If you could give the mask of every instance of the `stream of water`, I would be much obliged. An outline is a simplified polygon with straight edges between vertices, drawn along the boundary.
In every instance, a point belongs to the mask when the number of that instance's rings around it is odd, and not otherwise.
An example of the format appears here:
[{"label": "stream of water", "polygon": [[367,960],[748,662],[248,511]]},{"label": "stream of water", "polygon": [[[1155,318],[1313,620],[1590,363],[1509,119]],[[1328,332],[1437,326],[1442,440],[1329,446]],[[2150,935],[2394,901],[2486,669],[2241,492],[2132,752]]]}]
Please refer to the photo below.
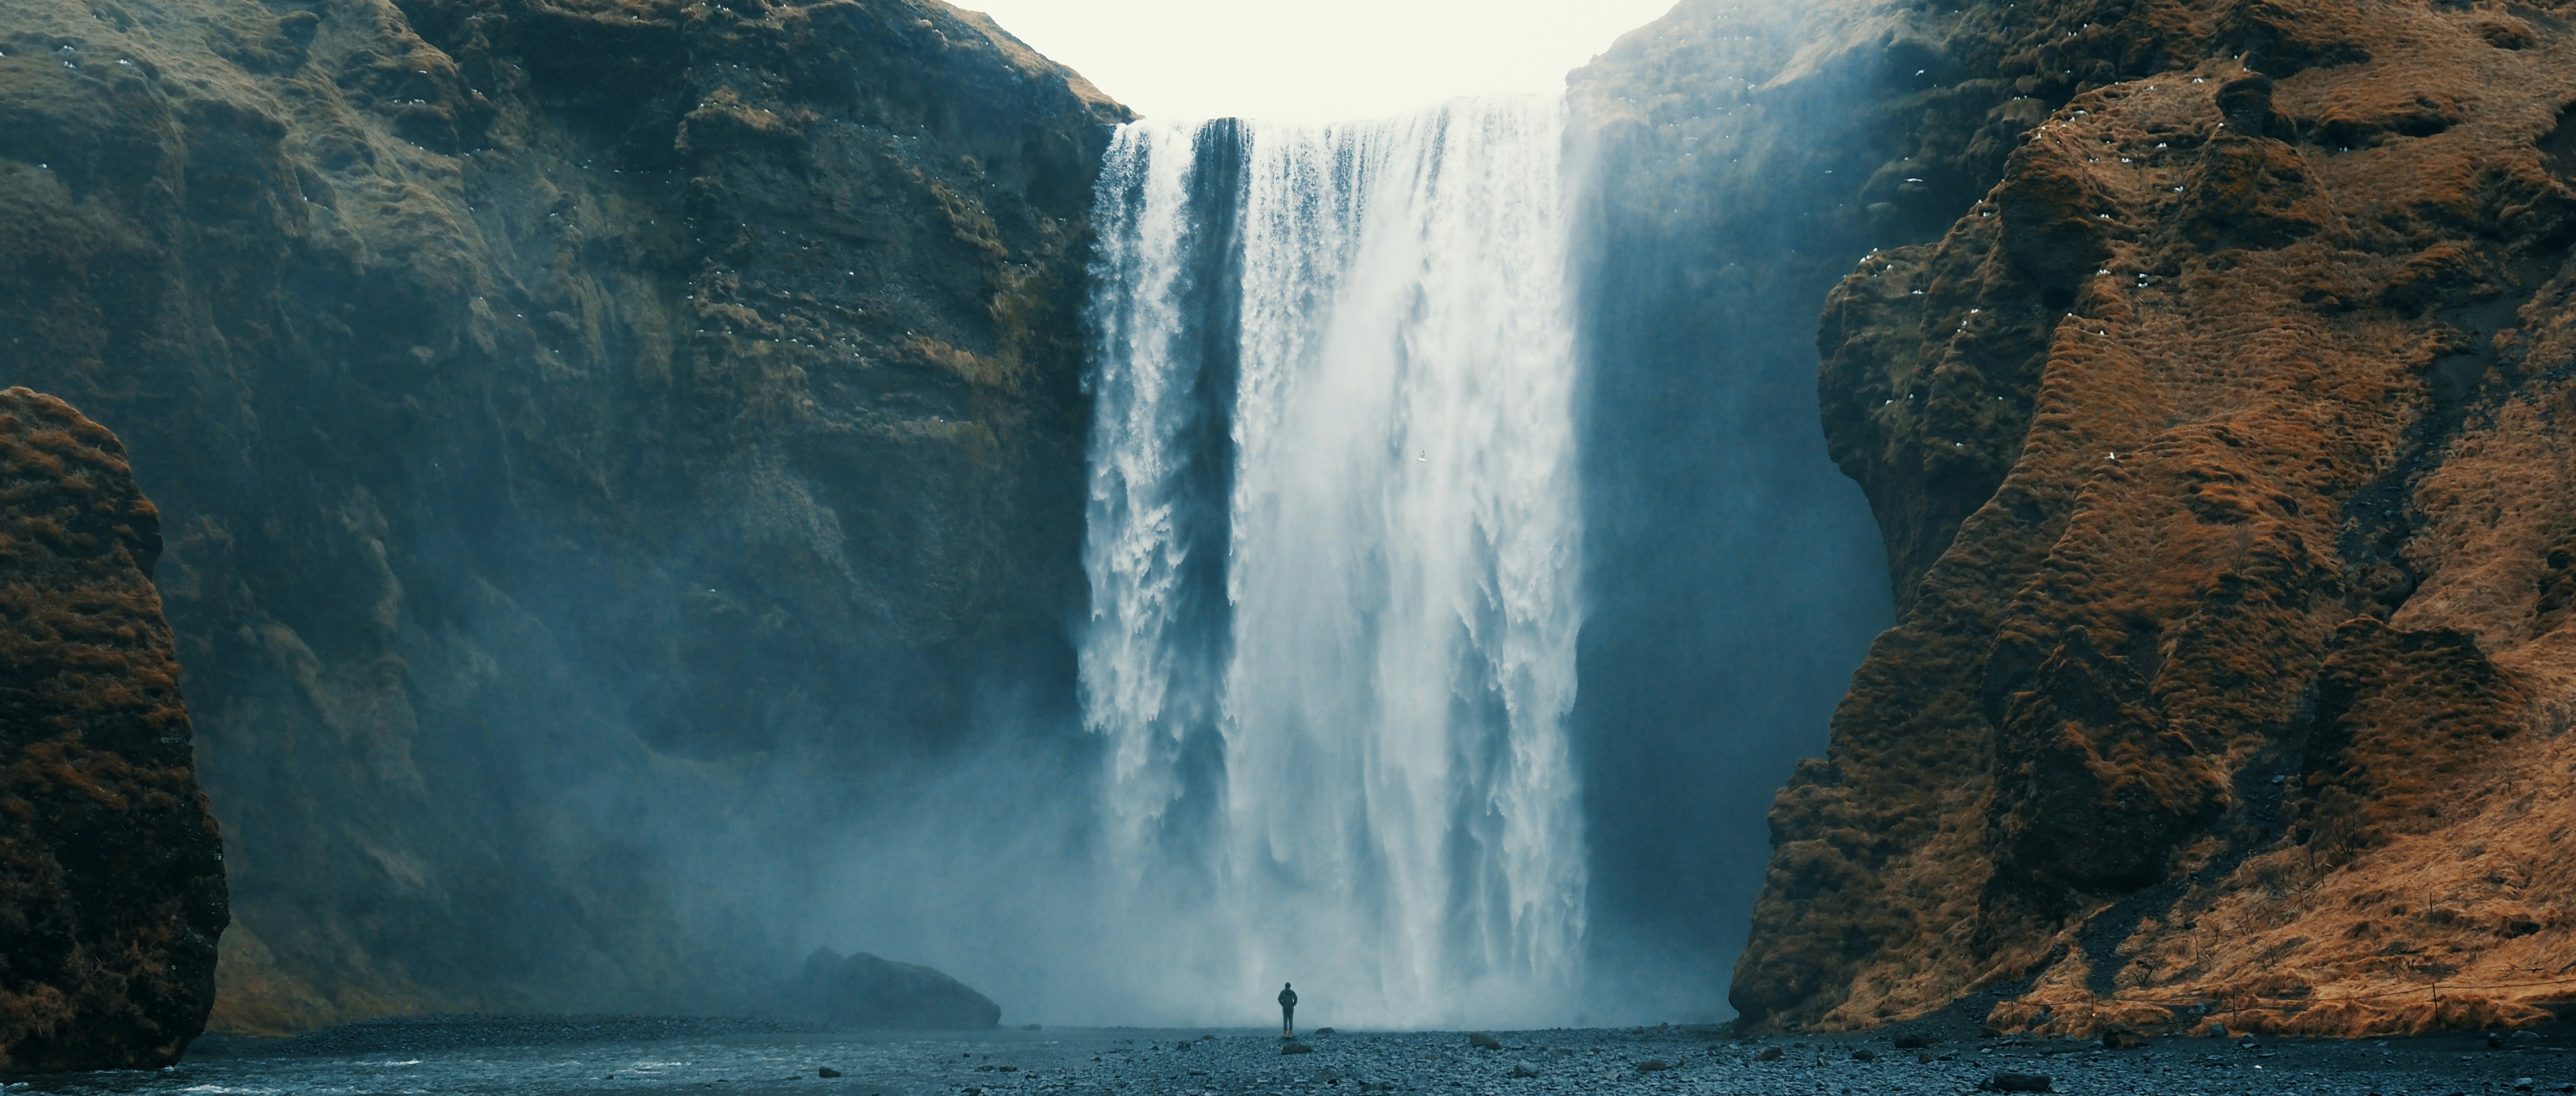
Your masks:
[{"label": "stream of water", "polygon": [[1328,127],[1141,121],[1118,131],[1097,192],[1096,376],[1086,560],[1093,607],[1079,644],[1085,722],[1111,746],[1101,789],[1110,855],[1137,917],[1154,919],[1165,1007],[1184,1015],[1235,1016],[1291,979],[1329,992],[1345,1022],[1409,1026],[1560,1019],[1584,935],[1586,885],[1578,793],[1563,722],[1574,695],[1580,531],[1573,410],[1575,364],[1561,103],[1550,98],[1465,99],[1414,117]]}]

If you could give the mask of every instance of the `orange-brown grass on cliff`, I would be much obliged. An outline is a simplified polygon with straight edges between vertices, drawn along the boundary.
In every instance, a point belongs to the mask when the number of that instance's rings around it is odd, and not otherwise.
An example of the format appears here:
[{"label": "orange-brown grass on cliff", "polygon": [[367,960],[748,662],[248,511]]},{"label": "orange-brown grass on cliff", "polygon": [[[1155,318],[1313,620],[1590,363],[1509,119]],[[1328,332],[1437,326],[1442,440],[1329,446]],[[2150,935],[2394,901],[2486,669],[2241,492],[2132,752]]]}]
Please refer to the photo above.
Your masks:
[{"label": "orange-brown grass on cliff", "polygon": [[157,514],[135,488],[117,439],[58,400],[16,388],[0,392],[0,649],[0,927],[0,1071],[156,1066],[174,1061],[201,1029],[212,1001],[216,938],[227,920],[219,836],[197,783],[171,639],[149,572],[160,551]]},{"label": "orange-brown grass on cliff", "polygon": [[[1828,438],[1878,510],[1893,560],[1936,546],[1899,576],[1916,580],[1836,717],[1828,765],[1803,769],[1774,807],[1777,854],[1737,982],[1738,1008],[1774,1026],[1858,1027],[1921,1015],[1988,985],[2014,989],[1988,1016],[1998,1028],[2091,1033],[2110,1023],[2344,1035],[2530,1021],[2576,995],[2576,859],[2564,843],[2576,817],[2564,728],[2576,720],[2576,579],[2576,462],[2557,411],[2576,408],[2564,362],[2576,358],[2576,188],[2561,109],[2576,99],[2576,36],[2559,23],[2466,10],[2287,0],[2157,6],[2120,26],[2159,41],[2186,67],[2079,94],[2014,151],[1994,192],[1937,245],[1873,256],[1837,293],[1823,325]],[[2031,408],[2026,432],[1999,444],[1899,403],[1839,414],[1833,389],[1902,393],[1945,358]],[[1945,528],[1912,487],[1945,448],[2009,466],[1988,498]],[[2026,310],[2031,299],[2063,301],[2035,363],[1973,357],[1960,316]]]}]

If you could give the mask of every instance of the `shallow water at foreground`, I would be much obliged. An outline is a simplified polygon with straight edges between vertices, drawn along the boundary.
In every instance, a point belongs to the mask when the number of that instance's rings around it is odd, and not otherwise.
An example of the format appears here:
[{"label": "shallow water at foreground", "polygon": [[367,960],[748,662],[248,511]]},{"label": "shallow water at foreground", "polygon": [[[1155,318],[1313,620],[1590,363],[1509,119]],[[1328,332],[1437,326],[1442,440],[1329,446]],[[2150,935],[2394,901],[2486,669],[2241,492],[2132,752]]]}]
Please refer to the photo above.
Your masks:
[{"label": "shallow water at foreground", "polygon": [[[1349,1033],[1309,1036],[1312,1053],[1283,1055],[1275,1033],[1129,1029],[1057,1029],[928,1035],[750,1032],[546,1045],[492,1045],[524,1037],[528,1021],[518,1021],[515,1035],[457,1029],[394,1043],[213,1041],[171,1070],[29,1079],[6,1087],[14,1093],[333,1094],[484,1093],[799,1093],[814,1096],[1277,1096],[1355,1093],[1693,1093],[1792,1096],[1970,1092],[2002,1070],[2047,1075],[2060,1093],[2304,1096],[2576,1092],[2576,1038],[2564,1032],[2508,1039],[2500,1050],[2475,1035],[2354,1043],[2164,1039],[2143,1050],[2111,1051],[2064,1041],[1992,1039],[1937,1043],[1923,1051],[1894,1049],[1886,1038],[1741,1040],[1687,1027],[1499,1032],[1500,1049],[1477,1049],[1460,1033]],[[1772,1046],[1784,1052],[1775,1062],[1756,1058]]]}]

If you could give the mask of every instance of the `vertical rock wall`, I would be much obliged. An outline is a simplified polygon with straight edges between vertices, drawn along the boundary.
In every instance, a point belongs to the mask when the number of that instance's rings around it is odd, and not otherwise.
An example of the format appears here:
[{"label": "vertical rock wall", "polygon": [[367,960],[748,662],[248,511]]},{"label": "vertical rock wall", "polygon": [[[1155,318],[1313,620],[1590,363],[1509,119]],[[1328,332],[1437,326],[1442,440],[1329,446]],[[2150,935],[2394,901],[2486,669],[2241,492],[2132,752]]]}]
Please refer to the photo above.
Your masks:
[{"label": "vertical rock wall", "polygon": [[228,921],[221,836],[192,769],[190,720],[180,690],[172,636],[150,578],[162,545],[158,513],[136,488],[118,438],[60,401],[20,388],[0,389],[0,1072],[155,1067],[175,1061],[203,1026],[214,998],[217,939]]},{"label": "vertical rock wall", "polygon": [[1772,809],[1776,853],[1732,995],[1749,1020],[1778,1026],[1861,1027],[1953,1008],[2002,1029],[2085,1033],[2112,1022],[2343,1034],[2527,1021],[2575,995],[2576,897],[2566,582],[2573,476],[2560,417],[2570,383],[2576,40],[2563,5],[2209,0],[2205,2],[1976,4],[1925,22],[1962,81],[2012,90],[1991,115],[2025,128],[1984,194],[1938,242],[1875,252],[1832,295],[1821,326],[1823,421],[1836,460],[1868,493],[1884,534],[1900,610],[1836,715],[1828,756],[1803,766]]},{"label": "vertical rock wall", "polygon": [[1119,108],[980,18],[928,0],[77,0],[0,8],[0,377],[63,394],[123,436],[170,529],[159,575],[203,738],[203,774],[230,840],[237,927],[226,939],[220,1026],[283,1031],[387,1010],[689,1007],[729,974],[780,974],[796,953],[766,936],[794,908],[798,850],[877,780],[993,725],[1071,705],[1064,621],[1080,602],[1082,284],[1091,173]]}]

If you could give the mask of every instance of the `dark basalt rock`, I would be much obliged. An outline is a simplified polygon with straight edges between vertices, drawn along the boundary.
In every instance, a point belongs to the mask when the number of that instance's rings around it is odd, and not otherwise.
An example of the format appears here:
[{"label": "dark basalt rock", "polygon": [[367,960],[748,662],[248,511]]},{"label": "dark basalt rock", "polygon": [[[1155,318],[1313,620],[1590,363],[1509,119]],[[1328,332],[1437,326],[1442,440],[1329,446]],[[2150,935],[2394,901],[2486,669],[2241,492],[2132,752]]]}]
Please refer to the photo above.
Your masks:
[{"label": "dark basalt rock", "polygon": [[221,838],[193,772],[191,720],[179,690],[179,670],[151,572],[162,546],[158,512],[136,487],[118,438],[56,398],[13,387],[0,393],[0,1072],[159,1067],[176,1061],[201,1030],[214,999],[215,945],[228,920]]},{"label": "dark basalt rock", "polygon": [[998,1027],[1001,1009],[992,1000],[943,973],[924,966],[887,960],[865,952],[844,956],[828,948],[819,948],[809,956],[782,996],[787,1008],[800,1017],[848,1028],[914,1030],[983,1030]]},{"label": "dark basalt rock", "polygon": [[[0,4],[0,378],[58,393],[122,436],[169,525],[161,584],[203,740],[202,778],[237,852],[217,1028],[287,1034],[383,1013],[652,1011],[754,991],[734,978],[771,954],[730,954],[672,914],[705,877],[676,882],[671,850],[733,825],[746,783],[817,770],[885,780],[963,745],[997,682],[1062,682],[1029,705],[1070,705],[1072,672],[1062,622],[1081,602],[1084,280],[1092,177],[1120,107],[976,15],[930,0],[423,0],[247,4],[226,0]],[[781,872],[817,819],[743,818]]]}]

